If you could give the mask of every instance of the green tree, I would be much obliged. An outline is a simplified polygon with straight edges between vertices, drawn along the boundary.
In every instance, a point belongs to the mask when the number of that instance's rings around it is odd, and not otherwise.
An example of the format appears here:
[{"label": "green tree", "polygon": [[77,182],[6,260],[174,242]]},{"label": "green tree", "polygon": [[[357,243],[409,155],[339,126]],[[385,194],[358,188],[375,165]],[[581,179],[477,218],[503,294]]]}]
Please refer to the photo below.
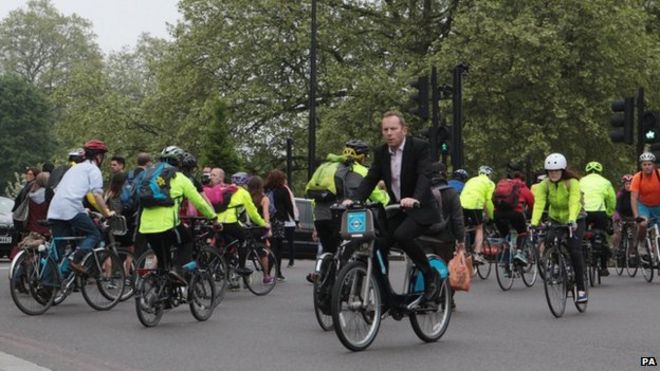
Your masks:
[{"label": "green tree", "polygon": [[456,63],[465,61],[471,64],[464,91],[466,157],[471,168],[485,162],[502,168],[510,159],[525,159],[528,155],[536,166],[541,167],[543,158],[550,152],[566,153],[570,165],[581,171],[587,161],[596,159],[604,163],[607,174],[612,175],[630,171],[635,163],[632,148],[612,144],[609,139],[609,104],[613,98],[635,94],[638,86],[657,86],[659,70],[657,61],[658,41],[645,32],[648,15],[637,1],[614,2],[603,0],[586,2],[562,1],[549,2],[540,0],[528,1],[511,0],[498,2],[464,1],[454,19],[452,33],[432,60],[447,70]]},{"label": "green tree", "polygon": [[0,160],[0,189],[4,189],[8,182],[13,181],[13,172],[22,173],[26,166],[33,166],[51,157],[53,148],[52,135],[52,110],[45,96],[36,88],[20,76],[5,74],[0,76],[0,130],[3,134],[0,138],[0,146],[3,150]]},{"label": "green tree", "polygon": [[200,151],[201,159],[200,163],[204,166],[221,167],[229,175],[238,171],[243,170],[242,161],[235,149],[235,145],[229,135],[228,122],[226,115],[227,107],[219,99],[209,100],[206,108],[209,113],[209,124],[207,128],[207,133],[204,137]]}]

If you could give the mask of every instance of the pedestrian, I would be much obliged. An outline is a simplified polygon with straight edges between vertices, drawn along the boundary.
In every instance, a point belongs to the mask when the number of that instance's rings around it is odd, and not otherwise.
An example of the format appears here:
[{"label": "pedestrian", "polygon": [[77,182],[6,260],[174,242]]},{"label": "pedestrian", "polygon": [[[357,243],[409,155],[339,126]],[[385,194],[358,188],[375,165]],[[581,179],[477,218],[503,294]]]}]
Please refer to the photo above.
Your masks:
[{"label": "pedestrian", "polygon": [[281,271],[282,250],[285,237],[285,222],[294,218],[293,206],[289,192],[286,186],[286,174],[280,170],[271,170],[266,178],[265,187],[267,193],[272,192],[272,199],[274,203],[274,207],[275,211],[273,215],[270,215],[271,221],[271,230],[272,236],[271,243],[271,247],[276,257],[278,270],[277,275],[278,282],[286,280]]}]

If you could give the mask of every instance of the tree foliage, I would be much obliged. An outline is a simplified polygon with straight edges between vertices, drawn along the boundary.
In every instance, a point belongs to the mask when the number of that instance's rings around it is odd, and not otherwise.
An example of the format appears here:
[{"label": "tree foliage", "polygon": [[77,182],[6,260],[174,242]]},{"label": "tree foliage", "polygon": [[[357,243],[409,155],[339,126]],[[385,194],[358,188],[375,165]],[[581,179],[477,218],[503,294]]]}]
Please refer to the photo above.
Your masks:
[{"label": "tree foliage", "polygon": [[34,165],[47,159],[51,156],[54,146],[51,140],[53,119],[51,108],[45,96],[27,81],[19,76],[6,74],[0,76],[0,133],[0,148],[2,148],[2,156],[0,156],[0,189],[4,189],[8,182],[12,181],[14,172],[22,173],[26,166]]}]

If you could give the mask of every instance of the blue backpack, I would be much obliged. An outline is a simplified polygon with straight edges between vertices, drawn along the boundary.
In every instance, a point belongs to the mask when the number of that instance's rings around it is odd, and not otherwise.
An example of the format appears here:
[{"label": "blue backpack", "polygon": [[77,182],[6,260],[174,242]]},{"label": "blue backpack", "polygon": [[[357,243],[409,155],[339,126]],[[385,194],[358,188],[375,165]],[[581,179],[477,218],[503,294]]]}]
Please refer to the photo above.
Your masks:
[{"label": "blue backpack", "polygon": [[171,180],[176,174],[176,168],[164,162],[159,162],[157,165],[150,167],[143,171],[143,175],[138,191],[138,198],[140,207],[174,206],[175,202],[170,195],[170,184]]},{"label": "blue backpack", "polygon": [[127,178],[121,189],[120,196],[120,200],[122,207],[122,215],[130,215],[137,210],[139,202],[137,196],[137,185],[142,178],[140,175],[144,172],[142,172],[136,176],[134,169],[127,174]]},{"label": "blue backpack", "polygon": [[271,219],[272,219],[277,210],[275,206],[274,195],[274,191],[272,190],[270,190],[266,192],[266,196],[268,197],[269,203],[269,214]]}]

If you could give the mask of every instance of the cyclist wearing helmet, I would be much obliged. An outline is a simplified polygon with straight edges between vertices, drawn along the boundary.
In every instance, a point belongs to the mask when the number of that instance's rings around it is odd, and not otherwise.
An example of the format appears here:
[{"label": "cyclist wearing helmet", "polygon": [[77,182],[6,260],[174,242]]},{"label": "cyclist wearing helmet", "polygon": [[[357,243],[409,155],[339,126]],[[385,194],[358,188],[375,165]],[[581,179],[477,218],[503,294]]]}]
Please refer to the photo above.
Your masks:
[{"label": "cyclist wearing helmet", "polygon": [[491,179],[493,175],[493,168],[484,165],[479,168],[478,176],[472,178],[467,181],[460,196],[461,204],[464,210],[465,225],[475,227],[474,250],[475,254],[474,259],[476,263],[483,264],[487,263],[482,254],[484,212],[486,212],[488,219],[493,220],[494,207],[492,199],[493,192],[495,188],[495,184]]},{"label": "cyclist wearing helmet", "polygon": [[251,274],[253,271],[245,266],[247,252],[243,244],[246,238],[245,231],[239,219],[244,210],[245,211],[251,223],[255,225],[269,229],[270,225],[266,223],[259,213],[254,203],[250,194],[246,189],[249,178],[248,174],[244,172],[237,172],[231,176],[231,182],[235,187],[235,191],[229,195],[223,197],[231,197],[224,211],[219,211],[217,219],[223,226],[221,234],[225,239],[227,243],[237,239],[241,242],[238,249],[239,257],[239,268],[235,271],[241,275],[246,276]]},{"label": "cyclist wearing helmet", "polygon": [[[314,200],[314,221],[315,231],[321,243],[324,252],[334,253],[341,242],[339,234],[340,220],[333,218],[330,208],[334,203],[341,202],[346,198],[350,198],[355,192],[361,181],[368,172],[368,168],[364,165],[369,149],[362,140],[352,139],[345,143],[342,155],[328,154],[326,158],[326,162],[319,166],[306,185],[306,196]],[[386,191],[376,187],[368,198],[372,201],[388,205],[390,198]],[[316,276],[311,273],[306,279],[313,281]]]},{"label": "cyclist wearing helmet", "polygon": [[468,178],[469,176],[467,171],[463,169],[458,169],[453,172],[453,178],[448,181],[448,185],[450,186],[460,195],[464,187],[465,182]]},{"label": "cyclist wearing helmet", "polygon": [[639,224],[638,239],[640,245],[644,243],[649,219],[656,218],[656,224],[660,215],[660,170],[656,169],[655,163],[656,159],[654,153],[646,152],[639,156],[641,170],[634,175],[631,185],[631,205],[634,218],[640,218],[645,219]]},{"label": "cyclist wearing helmet", "polygon": [[[156,254],[159,268],[169,270],[171,274],[181,281],[186,282],[182,275],[182,266],[192,260],[192,237],[189,231],[180,221],[178,211],[183,200],[187,199],[208,219],[215,220],[216,214],[212,208],[197,191],[190,179],[175,169],[180,165],[184,152],[181,148],[174,146],[167,146],[161,153],[159,161],[155,166],[142,171],[137,179],[143,188],[153,175],[154,171],[162,167],[161,178],[169,178],[169,195],[174,204],[170,206],[154,206],[146,207],[142,205],[139,220],[139,231],[146,239]],[[169,263],[171,246],[176,246],[176,264]]]},{"label": "cyclist wearing helmet", "polygon": [[[69,265],[71,269],[80,273],[84,272],[84,268],[80,263],[84,256],[94,248],[101,239],[101,235],[97,227],[84,209],[83,200],[86,194],[91,192],[101,213],[107,218],[115,213],[110,211],[103,200],[103,180],[100,168],[107,150],[105,143],[94,138],[85,143],[84,148],[86,160],[70,168],[63,176],[57,187],[57,191],[54,195],[49,207],[47,217],[52,224],[53,237],[67,237],[79,234],[86,237],[80,244],[79,249],[73,254],[73,258]],[[64,241],[58,241],[57,248],[61,254]]]},{"label": "cyclist wearing helmet", "polygon": [[574,269],[578,291],[576,302],[581,303],[587,302],[588,298],[585,291],[584,272],[584,262],[582,250],[582,241],[585,229],[585,215],[581,203],[581,190],[577,175],[567,169],[567,162],[565,157],[558,153],[552,153],[546,158],[544,163],[547,176],[534,190],[535,202],[532,215],[531,225],[535,227],[539,225],[546,204],[549,205],[548,216],[550,220],[564,224],[570,224],[574,234],[568,242],[572,264]]},{"label": "cyclist wearing helmet", "polygon": [[616,210],[612,218],[614,227],[614,232],[612,240],[613,245],[612,246],[616,248],[620,246],[622,229],[622,219],[633,219],[633,213],[631,205],[631,186],[633,175],[627,174],[621,177],[622,186],[617,193]]},{"label": "cyclist wearing helmet", "polygon": [[[613,187],[609,180],[600,175],[603,170],[603,166],[599,162],[591,161],[585,167],[586,176],[580,179],[580,188],[583,194],[584,200],[584,208],[587,214],[586,221],[586,225],[591,225],[601,233],[605,232],[608,228],[608,220],[613,215],[616,204],[616,195]],[[609,249],[606,238],[603,235],[601,247],[605,250],[600,252],[601,263],[600,276],[608,276],[609,272],[606,267],[609,256]]]}]

